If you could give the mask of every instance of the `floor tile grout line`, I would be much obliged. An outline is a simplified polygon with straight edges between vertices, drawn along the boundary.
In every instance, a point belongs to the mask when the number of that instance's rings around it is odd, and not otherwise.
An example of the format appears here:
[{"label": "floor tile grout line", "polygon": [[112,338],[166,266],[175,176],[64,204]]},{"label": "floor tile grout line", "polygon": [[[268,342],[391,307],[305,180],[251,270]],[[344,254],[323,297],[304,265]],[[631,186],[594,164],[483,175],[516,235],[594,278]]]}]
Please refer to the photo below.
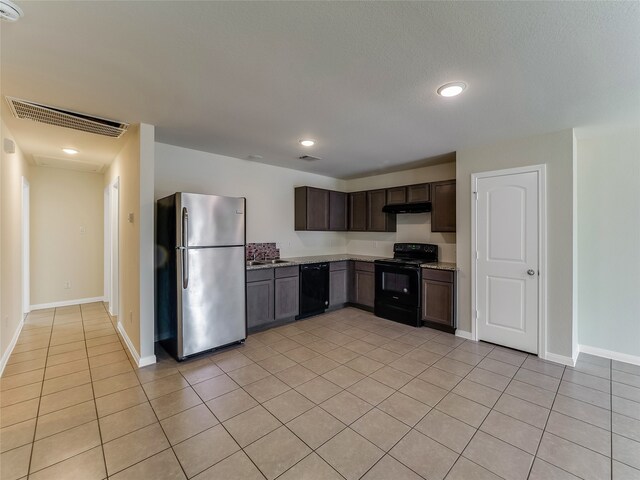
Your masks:
[{"label": "floor tile grout line", "polygon": [[[493,409],[493,407],[497,403],[504,393],[503,391],[494,404],[491,408],[484,406],[489,409],[489,412],[487,413],[478,427],[476,427],[467,423],[462,420],[455,418],[458,420],[470,426],[475,429],[475,431],[471,437],[466,443],[460,454],[458,454],[458,457],[448,470],[445,476],[446,477],[450,472],[454,465],[456,464],[460,457],[462,457],[464,452],[469,445],[473,440],[479,431],[482,426],[482,425]],[[440,410],[437,410],[437,406],[451,393],[458,395],[457,393],[453,392],[456,386],[460,384],[473,370],[474,369],[472,369],[457,382],[456,385],[451,388],[446,395],[441,398],[423,418],[427,416],[431,410],[435,409],[440,412]],[[461,397],[478,404],[478,405],[485,406],[471,399],[469,399],[461,395],[460,394]],[[428,437],[452,451],[450,448],[427,435]],[[515,377],[516,373],[517,375],[517,369],[506,388],[504,389],[508,388],[508,386]],[[505,440],[497,439],[504,442],[516,448],[519,448],[514,445],[512,445],[508,442],[503,441]],[[483,358],[483,359],[488,357],[487,356],[494,350],[492,350],[486,354]],[[496,473],[487,468],[483,467],[485,469],[494,473]],[[416,424],[416,425],[422,421],[422,419]],[[488,433],[483,431],[483,433],[487,434]],[[465,457],[464,456],[465,459],[470,460]],[[457,455],[457,452],[453,452],[456,453]],[[526,356],[525,359],[526,361]],[[498,361],[500,360],[495,360]],[[471,381],[473,380],[468,380]],[[441,412],[444,413],[446,412]],[[496,438],[498,437],[493,437]]]},{"label": "floor tile grout line", "polygon": [[[44,383],[46,374],[46,360],[45,365],[43,371],[43,376],[42,380],[40,396],[38,400],[38,407],[36,413],[34,429],[32,440],[31,447],[27,469],[27,476],[31,475],[31,468],[33,460],[33,455],[35,447],[36,440],[35,440],[38,427],[39,414],[42,401],[42,391],[44,387]],[[58,309],[54,309],[52,323],[52,330],[55,323],[55,318],[57,310]],[[48,350],[50,347],[50,342],[47,348]],[[51,342],[51,335],[50,340]]]},{"label": "floor tile grout line", "polygon": [[[157,423],[161,430],[168,444],[182,471],[185,476],[185,478],[189,478],[183,466],[181,461],[176,452],[166,433],[165,429],[160,420],[154,408],[153,407],[146,391],[143,387],[142,389],[142,384],[138,381],[142,390],[144,395],[156,419]],[[143,461],[154,456],[158,454],[160,452],[157,452],[141,460],[142,461]],[[132,466],[128,466],[122,470],[126,470],[126,468],[130,468]],[[214,418],[218,419],[216,418],[214,414]],[[145,428],[147,427],[142,427]],[[118,472],[113,472],[116,473]]]},{"label": "floor tile grout line", "polygon": [[[105,469],[108,476],[114,475],[148,459],[166,450],[171,449],[172,452],[177,461],[182,471],[185,476],[185,478],[189,478],[180,461],[172,445],[167,436],[164,428],[153,407],[145,389],[142,388],[142,384],[136,374],[137,381],[146,399],[146,403],[148,404],[156,419],[156,421],[162,432],[168,445],[169,445],[167,449],[162,450],[161,452],[157,452],[142,459],[137,462],[122,469],[117,472],[113,472],[113,474],[109,474],[106,464],[106,455],[104,455],[104,443],[102,443],[103,450],[103,454],[105,461]],[[127,435],[136,431],[141,430],[150,426],[149,424],[144,427],[142,427],[117,438],[122,438]],[[118,338],[124,348],[123,341],[118,331]],[[112,324],[113,322],[113,317],[107,312]],[[133,407],[129,407],[119,411],[121,412],[128,409]],[[134,406],[138,406],[144,403],[143,402]],[[103,305],[106,311],[106,306]],[[135,367],[133,367],[135,374]],[[127,355],[128,359],[129,357],[128,353]],[[117,440],[113,439],[109,441]]]},{"label": "floor tile grout line", "polygon": [[[557,398],[560,387],[561,382],[559,382],[555,393],[553,401],[546,419],[544,427],[542,430],[542,434],[538,443],[533,459],[529,468],[529,473],[528,471],[527,480],[531,475],[533,469],[533,465],[537,457],[538,459],[538,453],[544,437],[545,432],[547,431],[547,427],[551,414],[553,411],[553,407]],[[563,367],[563,376],[566,369],[566,367]]]},{"label": "floor tile grout line", "polygon": [[[98,432],[101,450],[102,451],[103,463],[105,471],[105,475],[108,477],[109,473],[107,468],[106,457],[104,450],[104,445],[101,428],[96,399],[95,395],[95,391],[93,383],[93,378],[91,372],[90,363],[88,359],[87,359],[90,381],[91,379],[91,386],[95,412],[96,416],[96,423],[98,428]],[[88,356],[88,348],[86,344],[86,334],[84,328],[84,318],[83,320],[83,334],[85,346],[85,350]],[[82,319],[82,307],[80,307],[80,314]]]}]

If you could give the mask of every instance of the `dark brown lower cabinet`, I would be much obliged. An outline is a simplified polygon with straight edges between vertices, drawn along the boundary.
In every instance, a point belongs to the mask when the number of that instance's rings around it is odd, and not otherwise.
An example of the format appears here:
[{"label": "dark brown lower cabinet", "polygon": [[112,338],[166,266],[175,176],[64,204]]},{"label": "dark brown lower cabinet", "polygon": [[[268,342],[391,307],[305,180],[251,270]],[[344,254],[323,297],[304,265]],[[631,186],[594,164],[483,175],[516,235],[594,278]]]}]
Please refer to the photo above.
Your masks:
[{"label": "dark brown lower cabinet", "polygon": [[373,309],[375,296],[375,281],[374,264],[367,262],[359,262],[354,262],[353,281],[352,294],[351,303],[365,307],[370,310]]},{"label": "dark brown lower cabinet", "polygon": [[454,333],[455,329],[455,272],[429,269],[422,269],[422,319],[426,325]]},{"label": "dark brown lower cabinet", "polygon": [[334,262],[330,263],[330,278],[329,301],[329,308],[337,308],[341,307],[348,302],[348,280],[349,276],[348,263],[346,260],[341,262]]},{"label": "dark brown lower cabinet", "polygon": [[299,270],[298,266],[293,266],[275,269],[275,289],[274,294],[275,300],[274,315],[276,321],[292,319],[299,314]]},{"label": "dark brown lower cabinet", "polygon": [[266,269],[253,272],[248,272],[249,274],[254,273],[263,272],[271,274],[270,278],[263,278],[269,275],[262,275],[262,279],[255,281],[249,281],[250,276],[248,274],[246,287],[247,299],[247,328],[250,330],[266,325],[274,321],[274,290],[273,269]]}]

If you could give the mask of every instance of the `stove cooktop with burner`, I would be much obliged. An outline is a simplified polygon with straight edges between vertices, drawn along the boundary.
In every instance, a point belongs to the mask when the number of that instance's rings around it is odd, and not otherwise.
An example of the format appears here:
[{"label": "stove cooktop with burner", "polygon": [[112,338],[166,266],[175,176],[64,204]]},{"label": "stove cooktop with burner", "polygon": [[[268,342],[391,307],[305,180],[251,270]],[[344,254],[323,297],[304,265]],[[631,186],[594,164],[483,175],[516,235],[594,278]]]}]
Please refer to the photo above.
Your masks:
[{"label": "stove cooktop with burner", "polygon": [[376,260],[375,263],[405,264],[412,266],[419,265],[425,263],[438,262],[438,246],[433,244],[411,243],[394,243],[394,257],[391,259],[386,259]]}]

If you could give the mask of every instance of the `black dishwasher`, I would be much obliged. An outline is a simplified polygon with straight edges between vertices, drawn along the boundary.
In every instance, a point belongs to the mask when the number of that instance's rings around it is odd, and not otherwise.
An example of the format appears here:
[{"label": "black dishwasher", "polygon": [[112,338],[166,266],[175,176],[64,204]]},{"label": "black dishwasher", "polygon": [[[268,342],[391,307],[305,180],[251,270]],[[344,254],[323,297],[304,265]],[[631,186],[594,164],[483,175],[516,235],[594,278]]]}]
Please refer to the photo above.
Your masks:
[{"label": "black dishwasher", "polygon": [[295,318],[300,319],[324,312],[328,306],[329,302],[329,263],[318,263],[314,264],[300,265],[300,287],[299,291],[300,301],[300,314]]}]

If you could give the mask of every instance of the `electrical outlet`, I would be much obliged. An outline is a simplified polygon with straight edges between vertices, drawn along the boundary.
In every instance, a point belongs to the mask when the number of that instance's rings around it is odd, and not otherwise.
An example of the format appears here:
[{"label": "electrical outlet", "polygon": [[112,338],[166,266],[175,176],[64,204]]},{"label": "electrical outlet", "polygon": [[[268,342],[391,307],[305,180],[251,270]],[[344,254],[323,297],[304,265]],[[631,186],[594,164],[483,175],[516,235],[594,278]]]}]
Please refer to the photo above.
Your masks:
[{"label": "electrical outlet", "polygon": [[80,226],[80,234],[82,235],[86,234],[86,227],[84,226]]},{"label": "electrical outlet", "polygon": [[64,289],[70,289],[71,287],[71,282],[67,280],[67,281],[64,282]]}]

